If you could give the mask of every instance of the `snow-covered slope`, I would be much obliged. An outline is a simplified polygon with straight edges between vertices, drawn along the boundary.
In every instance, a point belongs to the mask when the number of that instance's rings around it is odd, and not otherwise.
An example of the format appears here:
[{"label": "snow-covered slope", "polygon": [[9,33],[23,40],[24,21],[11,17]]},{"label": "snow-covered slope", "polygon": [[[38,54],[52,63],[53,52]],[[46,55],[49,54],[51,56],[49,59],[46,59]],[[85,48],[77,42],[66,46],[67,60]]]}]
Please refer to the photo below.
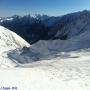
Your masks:
[{"label": "snow-covered slope", "polygon": [[4,86],[5,88],[5,85],[10,88],[15,87],[19,90],[90,90],[90,49],[84,49],[80,51],[78,51],[65,53],[65,52],[55,54],[50,57],[49,56],[47,61],[47,59],[42,61],[35,62],[30,64],[23,65],[22,64],[20,68],[8,69],[0,69],[0,80],[1,86]]},{"label": "snow-covered slope", "polygon": [[[59,40],[61,39],[56,40],[52,40],[42,41],[42,40],[30,46],[27,42],[13,32],[1,26],[0,27],[0,87],[10,87],[8,88],[16,87],[17,89],[18,90],[90,90],[90,21],[90,13],[89,15],[90,12],[85,11],[80,13],[75,14],[76,19],[75,17],[74,19],[76,20],[71,19],[74,17],[71,18],[74,14],[70,15],[71,16],[67,15],[64,17],[63,18],[65,21],[62,28],[57,27],[57,24],[55,27],[56,29],[60,29],[55,35],[56,38],[60,36],[62,31],[63,34],[68,33],[68,38],[71,38],[67,40]],[[68,20],[72,20],[69,23],[65,24]],[[62,22],[58,21],[57,23],[62,25]],[[7,69],[1,69],[3,68],[9,68]],[[52,34],[52,30],[51,33],[49,34]]]},{"label": "snow-covered slope", "polygon": [[28,56],[30,52],[31,55],[32,53],[34,54],[30,56],[33,57],[34,56],[35,57],[36,55],[36,58],[41,59],[39,58],[46,57],[47,56],[48,58],[48,54],[50,56],[51,54],[51,57],[53,53],[54,54],[61,52],[67,52],[79,50],[84,49],[90,48],[90,31],[89,30],[79,35],[68,40],[54,40],[42,41],[42,40],[31,46],[27,53]]},{"label": "snow-covered slope", "polygon": [[31,46],[24,40],[20,37],[14,33],[1,26],[0,27],[0,37],[1,35],[0,47],[2,47],[0,52],[6,52],[7,54],[7,58],[8,58],[15,61],[16,62],[22,64],[29,63],[40,60],[45,59],[54,55],[61,52],[66,52],[73,51],[77,50],[90,48],[90,33],[89,29],[77,36],[67,40],[54,40],[42,41],[42,40],[34,44],[29,48],[27,47]]},{"label": "snow-covered slope", "polygon": [[[18,89],[16,90],[90,90],[90,31],[88,30],[85,32],[79,35],[68,40],[56,40],[40,41],[37,43],[31,46],[25,41],[17,35],[14,33],[1,26],[0,27],[0,67],[9,67],[8,69],[2,69],[0,68],[0,86],[3,87],[7,87],[11,88],[14,87]],[[18,67],[16,68],[10,69],[10,67],[15,67],[16,66]]]},{"label": "snow-covered slope", "polygon": [[11,17],[8,17],[4,18],[0,18],[0,23],[2,23],[4,21],[11,21],[15,18]]},{"label": "snow-covered slope", "polygon": [[[24,64],[33,62],[37,61],[41,60],[40,61],[45,59],[46,60],[49,58],[53,59],[55,56],[56,58],[58,53],[67,52],[67,53],[73,51],[79,51],[81,50],[90,48],[90,32],[89,30],[79,35],[68,40],[61,40],[57,39],[59,40],[54,40],[42,41],[42,40],[30,46],[32,47],[28,48],[25,48],[17,50],[18,49],[12,50],[12,51],[8,53],[8,57],[14,59],[19,63]],[[61,56],[62,58],[62,53]],[[18,58],[15,57],[17,56]]]},{"label": "snow-covered slope", "polygon": [[[1,26],[0,27],[0,67],[5,66],[6,64],[7,67],[12,66],[14,65],[12,64],[16,64],[12,62],[14,61],[10,60],[9,59],[8,57],[7,59],[7,53],[11,50],[17,49],[18,48],[29,47],[30,45],[24,40],[19,36],[13,32]],[[10,63],[11,63],[11,64],[10,65]]]}]

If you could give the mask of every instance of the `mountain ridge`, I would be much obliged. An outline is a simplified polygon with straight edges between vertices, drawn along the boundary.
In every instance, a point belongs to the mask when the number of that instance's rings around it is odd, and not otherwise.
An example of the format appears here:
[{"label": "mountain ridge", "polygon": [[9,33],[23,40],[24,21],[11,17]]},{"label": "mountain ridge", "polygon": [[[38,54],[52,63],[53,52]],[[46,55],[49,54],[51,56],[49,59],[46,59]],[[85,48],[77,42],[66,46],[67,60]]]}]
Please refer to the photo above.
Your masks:
[{"label": "mountain ridge", "polygon": [[8,19],[7,17],[6,20],[2,20],[4,21],[0,23],[3,26],[13,31],[19,35],[23,38],[28,42],[31,44],[33,44],[39,41],[40,40],[48,40],[53,39],[51,40],[58,39],[64,40],[74,37],[72,36],[76,36],[83,32],[87,30],[87,28],[90,28],[89,25],[90,27],[90,11],[88,10],[83,10],[85,11],[81,11],[65,15],[56,17],[52,16],[52,17],[45,15],[42,16],[38,15],[36,17],[32,17],[29,15],[21,17],[16,15]]}]

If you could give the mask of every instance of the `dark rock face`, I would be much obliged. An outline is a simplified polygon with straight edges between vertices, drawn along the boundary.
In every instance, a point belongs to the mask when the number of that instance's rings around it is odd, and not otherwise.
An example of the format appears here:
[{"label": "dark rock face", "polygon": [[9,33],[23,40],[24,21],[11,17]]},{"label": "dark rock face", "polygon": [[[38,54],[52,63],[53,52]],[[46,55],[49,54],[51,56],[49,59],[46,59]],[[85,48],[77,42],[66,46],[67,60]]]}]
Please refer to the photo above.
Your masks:
[{"label": "dark rock face", "polygon": [[[32,17],[29,15],[21,17],[16,15],[12,17],[13,19],[11,20],[3,19],[2,23],[1,21],[0,24],[3,26],[13,31],[19,35],[31,44],[35,43],[40,40],[58,39],[66,40],[67,39],[80,34],[81,33],[82,33],[87,30],[88,27],[89,29],[90,23],[90,11],[85,10],[85,11],[73,13],[58,17],[50,17],[46,15],[40,16],[42,15],[37,15],[36,17]],[[0,20],[2,20],[1,18]]]}]

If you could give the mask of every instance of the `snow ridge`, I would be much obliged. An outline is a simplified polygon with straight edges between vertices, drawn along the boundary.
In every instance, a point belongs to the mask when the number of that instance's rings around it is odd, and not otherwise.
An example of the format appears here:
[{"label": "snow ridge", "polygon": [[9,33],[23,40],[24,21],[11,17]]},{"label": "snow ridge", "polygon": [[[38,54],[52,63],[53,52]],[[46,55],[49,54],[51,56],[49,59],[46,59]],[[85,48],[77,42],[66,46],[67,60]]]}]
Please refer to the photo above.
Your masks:
[{"label": "snow ridge", "polygon": [[[8,63],[10,64],[11,63],[11,66],[13,66],[13,61],[9,60],[9,58],[7,58],[7,52],[9,52],[10,50],[13,50],[18,48],[23,48],[23,47],[30,47],[30,44],[27,43],[24,39],[21,38],[22,38],[13,32],[1,26],[0,26],[0,62],[1,62],[1,67],[3,62],[4,63],[4,65],[7,64],[8,68],[10,65],[8,66]],[[9,63],[9,62],[11,62]]]}]

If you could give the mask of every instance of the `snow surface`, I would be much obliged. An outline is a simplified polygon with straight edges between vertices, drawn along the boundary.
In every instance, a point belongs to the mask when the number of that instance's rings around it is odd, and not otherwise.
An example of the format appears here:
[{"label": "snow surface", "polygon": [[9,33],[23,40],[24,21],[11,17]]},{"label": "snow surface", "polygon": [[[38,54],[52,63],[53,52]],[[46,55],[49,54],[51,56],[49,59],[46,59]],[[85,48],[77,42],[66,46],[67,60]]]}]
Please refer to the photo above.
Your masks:
[{"label": "snow surface", "polygon": [[8,51],[13,50],[17,48],[29,47],[30,45],[24,40],[16,34],[13,32],[1,26],[0,27],[0,67],[10,67],[14,65],[16,65],[15,61],[13,61],[8,58],[7,57],[7,52],[10,52]]},{"label": "snow surface", "polygon": [[5,17],[7,18],[0,18],[0,21],[1,23],[5,21],[11,21],[15,18],[9,17]]},{"label": "snow surface", "polygon": [[83,50],[79,52],[72,52],[68,53],[68,54],[63,52],[62,55],[65,56],[61,58],[58,53],[58,57],[55,58],[55,56],[53,59],[49,60],[38,61],[38,62],[27,65],[27,64],[22,66],[21,68],[9,69],[0,69],[0,86],[15,86],[19,89],[17,90],[90,90],[90,58],[90,50],[86,49],[88,50]]},{"label": "snow surface", "polygon": [[[1,26],[0,27],[0,67],[4,67],[2,68],[0,68],[0,87],[17,87],[17,90],[90,90],[90,32],[89,30],[77,36],[65,41],[61,40],[54,40],[44,41],[40,41],[35,44],[31,46],[25,41],[17,35],[14,33]],[[27,47],[28,48],[23,48],[23,47]]]}]

